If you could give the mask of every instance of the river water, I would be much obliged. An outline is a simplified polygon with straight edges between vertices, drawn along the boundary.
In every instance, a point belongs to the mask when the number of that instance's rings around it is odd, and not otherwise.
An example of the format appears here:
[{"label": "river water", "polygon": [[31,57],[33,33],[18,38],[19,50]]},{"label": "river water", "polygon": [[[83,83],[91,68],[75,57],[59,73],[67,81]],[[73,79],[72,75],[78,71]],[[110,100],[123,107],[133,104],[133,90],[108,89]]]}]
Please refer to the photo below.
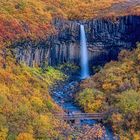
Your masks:
[{"label": "river water", "polygon": [[[85,112],[74,102],[74,97],[76,93],[78,90],[80,81],[78,79],[74,80],[67,81],[65,82],[66,83],[60,84],[54,88],[53,93],[53,98],[56,103],[66,112],[69,112],[74,114],[75,113],[81,113]],[[107,126],[103,124],[101,124],[105,127],[106,133],[105,138],[104,136],[103,140],[116,140],[116,137],[115,139],[112,131],[108,126]],[[82,120],[80,126],[85,125],[94,126],[94,125],[99,123],[98,121],[94,120]]]}]

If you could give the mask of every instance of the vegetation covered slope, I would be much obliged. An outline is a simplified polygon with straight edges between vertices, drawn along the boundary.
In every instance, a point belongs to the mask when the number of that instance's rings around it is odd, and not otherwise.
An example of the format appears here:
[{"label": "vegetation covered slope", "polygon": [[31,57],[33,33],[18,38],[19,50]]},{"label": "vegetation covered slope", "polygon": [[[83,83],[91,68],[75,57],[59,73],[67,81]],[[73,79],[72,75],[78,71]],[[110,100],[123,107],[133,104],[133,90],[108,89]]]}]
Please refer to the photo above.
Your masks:
[{"label": "vegetation covered slope", "polygon": [[[54,111],[60,110],[58,106],[55,105],[51,98],[49,94],[48,89],[56,80],[62,80],[63,76],[60,72],[49,67],[45,73],[41,69],[35,68],[29,68],[29,67],[17,64],[13,58],[9,53],[5,54],[4,50],[0,50],[0,139],[3,140],[7,139],[12,140],[29,140],[38,139],[45,140],[51,137],[53,139],[57,138],[62,135],[62,132],[65,127],[63,123],[63,128],[58,120],[56,120],[53,116]],[[124,1],[125,0],[57,0],[0,0],[0,48],[4,48],[10,45],[12,42],[21,41],[24,39],[41,40],[45,39],[51,34],[55,32],[51,23],[52,19],[56,17],[68,19],[72,20],[76,19],[90,19],[99,15],[99,13],[117,3]],[[106,101],[108,93],[101,88],[100,92],[96,90],[97,93],[100,93],[100,96],[95,98],[97,102],[95,106],[96,110],[103,109],[102,104],[108,107],[108,103],[110,103],[112,98],[115,100],[112,95],[110,101]],[[139,5],[133,8],[132,12],[133,14],[133,9],[138,14]],[[121,112],[121,118],[125,118],[126,113],[124,116]],[[90,111],[92,111],[94,107],[90,107]],[[137,91],[135,91],[136,97],[137,99]],[[118,127],[113,121],[114,126]],[[122,125],[126,124],[125,123],[123,121]],[[126,129],[128,126],[126,125]],[[134,129],[133,127],[132,133]]]},{"label": "vegetation covered slope", "polygon": [[[24,139],[25,140],[40,139],[45,140],[51,137],[53,139],[60,137],[62,135],[62,131],[66,128],[63,123],[63,128],[58,120],[56,120],[53,116],[54,111],[60,110],[58,106],[55,105],[49,94],[48,89],[56,80],[62,80],[63,76],[59,71],[50,68],[44,73],[41,69],[35,68],[29,68],[29,67],[17,64],[11,55],[3,49],[0,49],[0,139],[3,140],[9,139],[10,140],[20,140]],[[0,0],[0,48],[5,48],[15,42],[20,40],[21,41],[25,39],[38,40],[42,40],[47,38],[51,34],[55,32],[51,23],[52,19],[56,17],[68,19],[85,19],[93,17],[96,15],[93,11],[106,8],[117,2],[112,0],[107,0],[103,2],[84,0]]]},{"label": "vegetation covered slope", "polygon": [[130,139],[139,140],[140,136],[140,45],[139,44],[136,50],[130,51],[132,52],[124,50],[119,54],[118,58],[118,62],[114,61],[111,62],[105,65],[105,67],[96,74],[89,79],[88,79],[81,83],[81,88],[83,89],[77,96],[77,100],[80,106],[87,112],[97,112],[107,111],[111,109],[114,113],[110,115],[109,120],[112,124],[114,131],[119,135],[122,140],[126,139]]},{"label": "vegetation covered slope", "polygon": [[39,68],[32,68],[25,66],[17,64],[9,55],[7,58],[6,68],[3,68],[3,64],[0,60],[0,140],[31,140],[38,139],[45,140],[49,138],[55,139],[61,136],[63,131],[65,128],[65,124],[62,126],[60,122],[54,117],[54,113],[62,111],[54,102],[50,96],[49,91],[49,87],[53,85],[57,80],[62,80],[66,77],[60,72],[51,67],[50,67],[44,72]]},{"label": "vegetation covered slope", "polygon": [[[55,32],[51,23],[52,19],[58,17],[74,20],[75,19],[88,19],[95,18],[95,17],[103,15],[103,10],[109,9],[111,6],[117,3],[121,6],[121,2],[126,1],[128,0],[33,0],[1,0],[0,3],[0,21],[1,19],[0,26],[0,47],[5,46],[3,47],[10,45],[10,43],[17,40],[21,40],[25,38],[35,40],[33,39],[39,40],[46,39],[48,35],[49,35]],[[136,5],[138,6],[132,7],[133,11],[130,10],[129,12],[123,11],[123,6],[122,9],[123,12],[122,15],[135,13],[139,14],[138,7],[140,5]],[[106,15],[112,15],[112,11],[108,10],[110,11],[107,11]],[[114,11],[113,14],[116,13],[117,16],[117,11]]]}]

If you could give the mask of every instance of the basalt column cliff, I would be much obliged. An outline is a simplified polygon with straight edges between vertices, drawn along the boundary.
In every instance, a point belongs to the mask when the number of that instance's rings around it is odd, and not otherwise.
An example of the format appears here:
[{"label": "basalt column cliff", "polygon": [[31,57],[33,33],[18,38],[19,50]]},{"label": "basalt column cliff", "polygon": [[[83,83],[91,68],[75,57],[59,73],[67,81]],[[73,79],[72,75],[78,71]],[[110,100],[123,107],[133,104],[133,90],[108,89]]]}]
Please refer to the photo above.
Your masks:
[{"label": "basalt column cliff", "polygon": [[25,41],[21,43],[16,43],[15,52],[18,61],[20,61],[24,62],[28,65],[32,66],[35,64],[40,65],[40,66],[44,64],[55,65],[65,63],[67,62],[72,63],[79,65],[80,61],[80,23],[82,23],[85,27],[88,49],[90,65],[99,65],[104,64],[108,61],[116,59],[119,52],[123,49],[132,49],[137,41],[140,41],[140,17],[138,16],[127,16],[123,17],[119,17],[114,20],[110,19],[96,19],[88,21],[71,21],[59,19],[54,19],[53,24],[56,30],[56,34],[51,36],[45,41],[42,41],[38,42],[35,46],[35,43],[30,41]]}]

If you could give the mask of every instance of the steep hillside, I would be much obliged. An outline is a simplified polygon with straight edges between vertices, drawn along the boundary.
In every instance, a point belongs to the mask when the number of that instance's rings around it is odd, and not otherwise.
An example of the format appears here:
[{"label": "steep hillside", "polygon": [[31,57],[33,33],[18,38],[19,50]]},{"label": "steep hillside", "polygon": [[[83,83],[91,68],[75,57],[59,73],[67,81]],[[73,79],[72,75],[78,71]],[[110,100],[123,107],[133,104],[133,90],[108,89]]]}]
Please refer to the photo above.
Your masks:
[{"label": "steep hillside", "polygon": [[[108,9],[113,5],[117,3],[121,6],[121,2],[126,1],[124,0],[102,0],[98,1],[94,0],[65,0],[67,1],[61,0],[33,0],[35,1],[29,0],[2,0],[4,1],[0,1],[0,20],[1,18],[0,27],[0,42],[4,44],[2,45],[8,46],[12,40],[21,40],[24,38],[33,39],[31,40],[38,39],[46,39],[48,35],[52,34],[54,31],[52,26],[50,22],[51,22],[53,18],[59,17],[73,20],[76,19],[90,19],[99,16],[103,13],[105,13],[105,12],[102,11],[107,9],[109,10],[108,12],[107,10],[106,15],[112,15],[111,13],[113,12],[110,8],[110,10]],[[130,10],[129,14],[139,14],[138,10],[139,6],[138,1],[133,2],[135,5],[131,7],[127,8],[127,11],[129,8]],[[127,4],[122,8],[123,13],[120,14],[124,15],[129,13],[125,10],[123,11],[128,6]],[[115,12],[116,16],[117,15],[119,10],[118,11],[116,7],[116,11],[114,11],[113,16]]]},{"label": "steep hillside", "polygon": [[114,113],[109,115],[108,121],[110,121],[116,134],[123,140],[126,139],[131,139],[138,140],[140,135],[140,119],[139,121],[140,115],[140,65],[139,67],[140,61],[140,45],[138,45],[136,49],[132,51],[128,51],[124,50],[118,56],[119,62],[113,61],[105,65],[106,66],[102,69],[96,74],[90,78],[86,80],[81,83],[81,89],[83,89],[77,96],[77,100],[80,106],[87,112],[97,112],[107,111],[111,109]]},{"label": "steep hillside", "polygon": [[15,41],[22,38],[26,38],[37,39],[47,37],[48,32],[50,32],[49,27],[50,29],[50,25],[49,23],[51,19],[52,18],[50,13],[47,11],[45,11],[45,7],[46,5],[43,1],[39,0],[31,1],[33,0],[7,0],[9,1],[5,0],[0,2],[0,20],[1,18],[0,27],[0,42],[3,42],[5,46],[6,45],[9,45],[10,42],[8,41]]},{"label": "steep hillside", "polygon": [[44,72],[39,68],[30,68],[23,65],[19,65],[8,55],[6,67],[3,69],[3,63],[0,63],[0,120],[0,139],[3,140],[29,140],[40,139],[45,140],[50,138],[54,139],[63,136],[63,130],[66,129],[64,122],[62,126],[61,122],[54,117],[54,113],[59,112],[63,112],[54,102],[50,96],[49,89],[57,80],[62,80],[66,77],[62,73],[55,69],[50,67]]}]

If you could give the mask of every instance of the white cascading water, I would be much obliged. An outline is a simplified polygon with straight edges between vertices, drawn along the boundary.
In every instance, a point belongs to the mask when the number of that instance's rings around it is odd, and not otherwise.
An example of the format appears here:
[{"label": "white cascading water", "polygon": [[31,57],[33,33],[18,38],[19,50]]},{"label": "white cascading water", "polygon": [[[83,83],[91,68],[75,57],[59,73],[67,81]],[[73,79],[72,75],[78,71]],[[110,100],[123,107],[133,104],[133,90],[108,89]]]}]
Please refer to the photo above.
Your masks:
[{"label": "white cascading water", "polygon": [[81,54],[80,52],[81,56],[80,59],[81,57],[81,79],[85,79],[89,77],[89,71],[88,56],[88,51],[86,41],[86,36],[85,32],[84,25],[80,25],[80,46]]}]

